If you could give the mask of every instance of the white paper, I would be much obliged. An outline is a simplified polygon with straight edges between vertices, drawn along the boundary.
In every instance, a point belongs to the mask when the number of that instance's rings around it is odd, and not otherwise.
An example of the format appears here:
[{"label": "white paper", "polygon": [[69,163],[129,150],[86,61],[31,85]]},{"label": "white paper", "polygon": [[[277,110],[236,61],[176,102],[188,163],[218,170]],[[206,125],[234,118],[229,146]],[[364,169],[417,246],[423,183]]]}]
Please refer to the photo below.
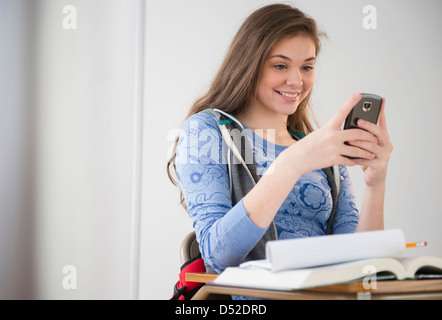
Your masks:
[{"label": "white paper", "polygon": [[264,260],[254,260],[242,263],[240,266],[241,268],[252,269],[257,269],[270,270],[272,269],[272,265],[271,264],[267,259],[262,259]]},{"label": "white paper", "polygon": [[307,268],[311,267],[345,262],[349,261],[401,255],[404,251],[406,246],[405,239],[403,232],[399,229],[389,230],[362,232],[349,234],[331,235],[298,239],[273,241],[269,241],[266,245],[266,258],[271,265],[271,270],[275,272],[283,270]]}]

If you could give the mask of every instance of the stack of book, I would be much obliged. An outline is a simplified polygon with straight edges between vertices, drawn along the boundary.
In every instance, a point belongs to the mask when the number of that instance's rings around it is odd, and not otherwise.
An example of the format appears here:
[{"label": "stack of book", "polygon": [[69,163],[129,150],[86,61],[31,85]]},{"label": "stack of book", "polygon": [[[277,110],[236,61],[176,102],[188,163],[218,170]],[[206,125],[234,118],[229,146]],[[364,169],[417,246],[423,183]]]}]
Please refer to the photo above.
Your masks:
[{"label": "stack of book", "polygon": [[423,279],[442,278],[442,258],[433,256],[411,257],[401,256],[405,253],[406,244],[403,232],[398,229],[390,230],[374,231],[348,234],[334,235],[287,240],[269,241],[266,246],[266,259],[246,262],[238,267],[229,267],[215,279],[214,283],[221,285],[280,290],[295,290],[355,281],[359,281],[367,277],[376,277],[380,279],[395,279],[399,280],[412,279]]}]

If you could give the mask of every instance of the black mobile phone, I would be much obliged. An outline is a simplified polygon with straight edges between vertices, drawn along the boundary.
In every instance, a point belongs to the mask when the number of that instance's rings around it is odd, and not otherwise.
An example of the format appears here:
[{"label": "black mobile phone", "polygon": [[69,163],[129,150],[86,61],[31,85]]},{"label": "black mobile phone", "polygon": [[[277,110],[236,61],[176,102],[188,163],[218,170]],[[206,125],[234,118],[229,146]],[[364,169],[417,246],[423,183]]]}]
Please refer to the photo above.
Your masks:
[{"label": "black mobile phone", "polygon": [[[360,101],[354,106],[352,110],[347,117],[344,124],[344,129],[359,128],[357,125],[357,120],[361,119],[377,124],[378,119],[382,102],[382,97],[374,94],[361,93],[362,97]],[[357,158],[351,157],[347,157],[351,159],[355,159]],[[348,144],[347,142],[344,144]]]},{"label": "black mobile phone", "polygon": [[357,125],[357,120],[362,119],[371,122],[375,124],[377,123],[382,103],[382,97],[374,94],[361,93],[362,97],[360,101],[354,107],[347,117],[344,124],[344,129],[359,128]]}]

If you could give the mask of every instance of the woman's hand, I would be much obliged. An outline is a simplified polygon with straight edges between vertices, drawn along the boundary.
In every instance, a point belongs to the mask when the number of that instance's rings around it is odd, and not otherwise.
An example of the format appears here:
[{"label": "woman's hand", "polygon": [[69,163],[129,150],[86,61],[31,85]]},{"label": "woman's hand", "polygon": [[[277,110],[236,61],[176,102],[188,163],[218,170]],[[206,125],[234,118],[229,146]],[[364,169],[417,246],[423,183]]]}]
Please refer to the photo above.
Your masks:
[{"label": "woman's hand", "polygon": [[[386,150],[381,152],[377,147],[379,140],[376,135],[381,135],[382,142],[387,139],[380,132],[380,130],[375,130],[371,125],[369,130],[354,129],[342,130],[342,125],[345,119],[352,109],[361,99],[361,95],[357,92],[345,102],[327,124],[323,127],[311,133],[304,138],[286,150],[292,152],[297,159],[295,163],[299,174],[304,174],[316,170],[336,165],[352,166],[359,164],[366,166],[366,177],[371,181],[379,176],[381,163],[376,163],[376,169],[372,161],[378,157],[386,158]],[[347,157],[352,157],[361,159],[362,160],[351,159]],[[352,144],[345,144],[351,140]],[[367,171],[369,166],[371,169]]]},{"label": "woman's hand", "polygon": [[375,155],[375,159],[355,159],[356,164],[361,165],[364,172],[364,179],[367,186],[374,187],[380,184],[384,184],[386,179],[388,162],[393,148],[387,129],[385,114],[385,100],[383,100],[377,125],[361,119],[358,122],[358,126],[373,134],[377,139],[379,143],[372,143],[370,142],[357,140],[353,141],[349,141],[349,144],[367,151]]}]

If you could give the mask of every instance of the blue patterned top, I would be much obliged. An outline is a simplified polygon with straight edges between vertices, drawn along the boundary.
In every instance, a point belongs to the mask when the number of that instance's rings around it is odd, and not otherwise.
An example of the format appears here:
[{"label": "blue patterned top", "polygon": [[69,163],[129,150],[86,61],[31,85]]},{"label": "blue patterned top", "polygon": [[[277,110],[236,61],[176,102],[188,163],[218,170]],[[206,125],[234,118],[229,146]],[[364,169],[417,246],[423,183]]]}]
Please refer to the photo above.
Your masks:
[{"label": "blue patterned top", "polygon": [[[203,259],[217,272],[222,272],[227,266],[238,266],[267,230],[260,228],[250,220],[241,200],[232,207],[227,166],[227,148],[223,142],[214,116],[204,113],[198,113],[187,119],[182,128],[178,145],[176,162],[177,174],[185,200],[189,215],[192,220]],[[322,170],[316,170],[300,177],[274,218],[279,239],[289,239],[325,235],[327,220],[331,213],[332,205],[331,191],[326,176]],[[341,184],[336,213],[333,226],[333,233],[351,233],[355,231],[359,217],[347,168],[341,165]],[[279,154],[287,147],[277,145],[265,140],[244,126],[251,141],[257,166],[257,173],[261,177]]]}]

